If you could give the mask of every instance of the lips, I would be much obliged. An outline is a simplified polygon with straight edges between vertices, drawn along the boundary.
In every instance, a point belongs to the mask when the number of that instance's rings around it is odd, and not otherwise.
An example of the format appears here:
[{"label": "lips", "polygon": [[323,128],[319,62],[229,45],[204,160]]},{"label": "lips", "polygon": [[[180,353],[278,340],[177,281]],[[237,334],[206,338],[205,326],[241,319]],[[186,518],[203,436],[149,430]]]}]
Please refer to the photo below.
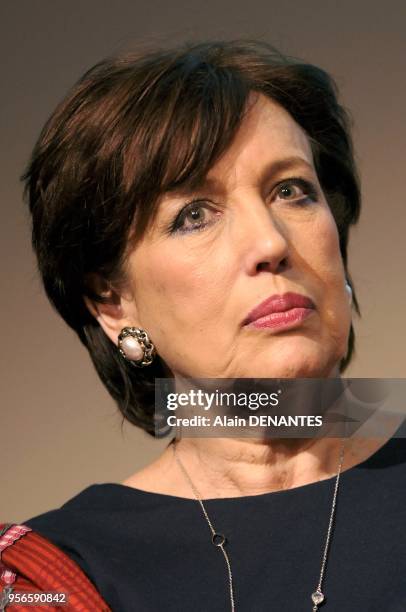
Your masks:
[{"label": "lips", "polygon": [[315,303],[308,297],[301,294],[290,292],[282,294],[275,294],[271,296],[252,309],[244,320],[242,325],[247,325],[263,317],[265,317],[275,313],[282,312],[297,308],[302,309],[315,309]]}]

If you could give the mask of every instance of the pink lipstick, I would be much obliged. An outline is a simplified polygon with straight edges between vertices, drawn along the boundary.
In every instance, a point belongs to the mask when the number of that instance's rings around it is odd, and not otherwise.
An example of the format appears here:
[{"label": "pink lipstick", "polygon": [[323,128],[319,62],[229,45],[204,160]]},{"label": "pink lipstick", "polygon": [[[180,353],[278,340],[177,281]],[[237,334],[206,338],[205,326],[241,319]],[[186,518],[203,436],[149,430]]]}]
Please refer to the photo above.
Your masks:
[{"label": "pink lipstick", "polygon": [[299,324],[315,311],[315,304],[310,298],[304,295],[291,292],[288,292],[280,295],[276,294],[271,296],[252,309],[244,320],[242,325],[247,325],[258,328],[291,328]]}]

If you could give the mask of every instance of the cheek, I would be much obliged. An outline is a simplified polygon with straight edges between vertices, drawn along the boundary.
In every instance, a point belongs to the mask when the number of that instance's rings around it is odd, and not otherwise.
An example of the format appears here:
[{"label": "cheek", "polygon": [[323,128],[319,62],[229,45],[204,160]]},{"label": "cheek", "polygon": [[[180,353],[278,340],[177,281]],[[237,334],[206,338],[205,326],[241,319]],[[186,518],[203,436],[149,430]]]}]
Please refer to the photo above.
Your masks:
[{"label": "cheek", "polygon": [[209,260],[201,261],[197,258],[183,253],[182,257],[176,256],[172,251],[168,251],[161,247],[153,249],[148,253],[138,253],[131,263],[133,283],[139,318],[157,339],[157,333],[162,338],[167,339],[177,333],[182,332],[189,334],[204,331],[207,325],[222,308],[221,296],[225,294],[221,289],[221,275],[216,274],[216,267],[211,265]]},{"label": "cheek", "polygon": [[321,314],[325,324],[331,335],[341,342],[345,343],[349,329],[351,317],[351,310],[349,306],[347,293],[344,288],[345,276],[345,271],[341,254],[337,226],[329,209],[320,220],[317,230],[318,235],[314,237],[313,261],[315,274],[318,278],[319,282],[318,296]]},{"label": "cheek", "polygon": [[313,268],[314,274],[318,277],[320,284],[323,288],[323,292],[328,292],[339,289],[342,290],[344,277],[345,273],[340,248],[338,230],[335,222],[330,210],[327,206],[319,216],[316,222],[312,224],[311,235],[307,235],[305,238],[307,244],[306,248],[309,253],[309,259]]}]

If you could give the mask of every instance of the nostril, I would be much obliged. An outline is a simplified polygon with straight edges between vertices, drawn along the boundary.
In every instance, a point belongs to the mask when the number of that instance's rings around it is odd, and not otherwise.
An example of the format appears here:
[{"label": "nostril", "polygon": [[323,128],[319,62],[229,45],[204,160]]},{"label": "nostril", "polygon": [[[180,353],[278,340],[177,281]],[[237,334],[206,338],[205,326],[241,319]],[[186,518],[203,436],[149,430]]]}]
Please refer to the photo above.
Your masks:
[{"label": "nostril", "polygon": [[286,270],[288,267],[288,258],[283,258],[285,259],[282,259],[279,265],[279,269],[278,271]]},{"label": "nostril", "polygon": [[261,271],[269,269],[269,262],[259,262],[261,263],[257,264],[257,271]]},{"label": "nostril", "polygon": [[[263,262],[258,263],[256,268],[257,272],[264,271],[269,271],[272,269],[271,262],[267,261],[263,261]],[[287,258],[284,258],[279,262],[277,272],[279,272],[285,270],[287,266]]]}]

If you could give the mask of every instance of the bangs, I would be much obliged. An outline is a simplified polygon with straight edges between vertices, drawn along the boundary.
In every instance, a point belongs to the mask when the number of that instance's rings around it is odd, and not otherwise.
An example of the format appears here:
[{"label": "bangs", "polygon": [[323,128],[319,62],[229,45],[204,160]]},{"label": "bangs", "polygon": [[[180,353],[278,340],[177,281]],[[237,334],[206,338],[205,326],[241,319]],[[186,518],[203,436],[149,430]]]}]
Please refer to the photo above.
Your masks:
[{"label": "bangs", "polygon": [[134,239],[141,237],[156,217],[160,195],[176,190],[196,190],[204,180],[208,172],[230,145],[243,119],[251,86],[237,71],[214,66],[204,61],[198,61],[189,55],[180,59],[170,71],[166,70],[154,84],[154,89],[132,109],[143,129],[136,127],[124,157],[124,176],[127,194],[136,205],[134,229]]}]

